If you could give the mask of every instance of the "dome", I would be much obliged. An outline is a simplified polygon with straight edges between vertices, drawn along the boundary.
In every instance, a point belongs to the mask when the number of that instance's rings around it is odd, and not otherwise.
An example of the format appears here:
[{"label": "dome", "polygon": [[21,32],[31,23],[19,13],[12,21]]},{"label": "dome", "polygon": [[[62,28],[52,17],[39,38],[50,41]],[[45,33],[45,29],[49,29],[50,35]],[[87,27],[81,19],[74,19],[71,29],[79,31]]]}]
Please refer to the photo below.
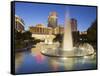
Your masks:
[{"label": "dome", "polygon": [[43,28],[46,27],[42,24],[37,24],[36,27],[40,27]]}]

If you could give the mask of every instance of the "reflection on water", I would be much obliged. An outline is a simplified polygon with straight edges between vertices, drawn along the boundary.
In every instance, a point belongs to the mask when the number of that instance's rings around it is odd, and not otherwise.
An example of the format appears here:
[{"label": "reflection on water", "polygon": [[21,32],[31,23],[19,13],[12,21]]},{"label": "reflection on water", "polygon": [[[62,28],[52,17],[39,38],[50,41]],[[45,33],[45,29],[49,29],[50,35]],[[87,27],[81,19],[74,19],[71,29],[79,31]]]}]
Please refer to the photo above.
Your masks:
[{"label": "reflection on water", "polygon": [[15,57],[16,56],[15,62],[16,64],[15,63],[16,67],[15,65],[16,70],[16,74],[26,73],[45,72],[61,71],[77,70],[81,70],[92,69],[96,69],[96,56],[93,55],[93,56],[78,58],[63,58],[49,57],[45,56],[40,53],[41,49],[39,48],[33,48],[30,50],[28,50],[24,52],[16,53]]},{"label": "reflection on water", "polygon": [[16,53],[15,56],[16,60],[15,58],[15,69],[19,68],[23,60],[23,53]]}]

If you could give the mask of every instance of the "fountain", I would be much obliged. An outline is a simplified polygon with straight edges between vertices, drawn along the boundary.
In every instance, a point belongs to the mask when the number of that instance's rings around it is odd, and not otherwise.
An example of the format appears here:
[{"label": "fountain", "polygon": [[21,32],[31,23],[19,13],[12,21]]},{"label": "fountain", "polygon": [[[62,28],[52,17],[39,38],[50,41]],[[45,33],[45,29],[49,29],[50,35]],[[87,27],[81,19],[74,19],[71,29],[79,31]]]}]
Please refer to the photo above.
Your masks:
[{"label": "fountain", "polygon": [[[50,44],[47,45],[43,44],[44,49],[43,47],[41,53],[44,55],[54,57],[61,57],[65,58],[68,57],[66,58],[71,57],[69,58],[76,57],[81,57],[88,56],[94,54],[94,50],[92,46],[93,45],[91,45],[87,43],[80,44],[78,47],[73,47],[72,37],[71,26],[70,21],[69,14],[67,11],[65,18],[64,34],[63,41],[63,46],[61,47],[57,45],[56,47],[56,44],[52,44],[48,45]],[[53,47],[49,46],[51,45],[55,47]]]},{"label": "fountain", "polygon": [[67,18],[65,18],[65,22],[64,31],[63,44],[63,50],[66,51],[71,51],[73,48],[72,36],[71,31],[71,27],[68,11],[66,15]]}]

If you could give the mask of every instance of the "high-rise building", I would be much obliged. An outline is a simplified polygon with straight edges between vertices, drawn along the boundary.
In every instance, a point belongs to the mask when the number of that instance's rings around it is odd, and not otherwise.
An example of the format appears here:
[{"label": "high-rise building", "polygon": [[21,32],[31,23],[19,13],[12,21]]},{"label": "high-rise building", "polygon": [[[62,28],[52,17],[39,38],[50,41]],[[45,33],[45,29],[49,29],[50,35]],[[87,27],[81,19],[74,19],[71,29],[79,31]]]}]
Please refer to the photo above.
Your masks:
[{"label": "high-rise building", "polygon": [[53,28],[57,27],[57,13],[55,12],[51,12],[49,16],[48,17],[48,27],[52,27]]},{"label": "high-rise building", "polygon": [[79,39],[79,31],[77,29],[77,20],[73,18],[69,21],[71,21],[71,25],[72,35],[73,39],[72,37],[73,41],[73,46],[77,45],[75,44],[78,43]]},{"label": "high-rise building", "polygon": [[72,32],[75,31],[77,31],[77,20],[73,18],[71,20],[71,24]]},{"label": "high-rise building", "polygon": [[18,16],[15,15],[15,29],[19,32],[23,32],[24,30],[24,24],[25,26],[23,19]]}]

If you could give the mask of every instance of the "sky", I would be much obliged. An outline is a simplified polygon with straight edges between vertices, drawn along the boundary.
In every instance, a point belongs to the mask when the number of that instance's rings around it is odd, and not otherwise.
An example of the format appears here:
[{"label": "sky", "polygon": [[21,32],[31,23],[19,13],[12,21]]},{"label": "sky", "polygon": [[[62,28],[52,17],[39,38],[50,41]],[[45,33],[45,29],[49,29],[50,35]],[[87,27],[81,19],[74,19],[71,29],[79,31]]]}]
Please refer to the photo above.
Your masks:
[{"label": "sky", "polygon": [[48,17],[50,13],[50,12],[54,11],[57,12],[58,20],[58,24],[63,26],[64,25],[65,17],[65,12],[68,11],[69,11],[70,17],[71,18],[75,18],[77,21],[77,27],[79,31],[85,31],[89,28],[92,23],[96,18],[96,13],[97,15],[96,11],[96,7],[79,6],[66,5],[62,5],[48,4],[44,4],[28,3],[16,2],[15,5],[15,15],[16,15],[23,19],[25,24],[25,27],[26,31],[29,27],[30,26],[35,26],[37,24],[42,24],[46,26],[47,26],[48,22]]}]

